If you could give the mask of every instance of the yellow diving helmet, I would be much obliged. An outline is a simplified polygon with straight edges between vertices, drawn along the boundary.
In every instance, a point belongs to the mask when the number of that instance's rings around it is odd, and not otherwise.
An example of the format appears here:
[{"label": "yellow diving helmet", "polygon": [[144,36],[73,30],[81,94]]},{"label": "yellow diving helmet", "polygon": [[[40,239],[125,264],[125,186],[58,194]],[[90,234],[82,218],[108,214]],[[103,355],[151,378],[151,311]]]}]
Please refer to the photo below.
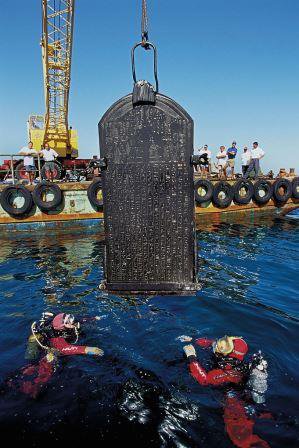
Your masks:
[{"label": "yellow diving helmet", "polygon": [[234,340],[238,339],[242,339],[242,337],[238,336],[229,336],[225,335],[224,337],[218,339],[215,343],[213,349],[214,347],[214,352],[217,353],[221,354],[225,356],[233,352],[234,348]]}]

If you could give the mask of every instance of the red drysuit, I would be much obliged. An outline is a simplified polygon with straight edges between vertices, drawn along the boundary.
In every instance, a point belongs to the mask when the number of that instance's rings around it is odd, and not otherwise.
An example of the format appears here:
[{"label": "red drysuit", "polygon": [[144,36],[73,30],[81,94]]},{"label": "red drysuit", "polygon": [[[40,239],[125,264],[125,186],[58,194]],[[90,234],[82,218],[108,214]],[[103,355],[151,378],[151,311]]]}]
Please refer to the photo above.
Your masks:
[{"label": "red drysuit", "polygon": [[[225,429],[229,437],[236,447],[243,448],[269,448],[269,444],[253,433],[254,421],[247,416],[244,401],[239,399],[235,394],[227,394],[224,409],[224,415]],[[240,384],[244,380],[244,376],[242,372],[235,369],[229,362],[222,368],[213,369],[207,372],[200,364],[195,356],[189,356],[189,369],[191,374],[196,381],[203,386],[211,385],[212,386],[218,386],[228,384]],[[214,341],[206,338],[200,338],[194,342],[202,348],[206,348],[211,347]],[[241,355],[234,357],[241,360]]]}]

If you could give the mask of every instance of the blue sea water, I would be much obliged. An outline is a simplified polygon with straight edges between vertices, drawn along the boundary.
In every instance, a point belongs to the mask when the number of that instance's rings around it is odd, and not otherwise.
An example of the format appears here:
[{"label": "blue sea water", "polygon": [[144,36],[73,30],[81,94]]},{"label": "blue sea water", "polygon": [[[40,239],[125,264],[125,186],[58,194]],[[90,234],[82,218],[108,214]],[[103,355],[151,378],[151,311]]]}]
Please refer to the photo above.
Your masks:
[{"label": "blue sea water", "polygon": [[[103,276],[103,259],[104,241],[102,235],[94,233],[71,233],[27,235],[0,238],[0,346],[0,378],[1,384],[0,407],[0,424],[2,436],[7,434],[12,442],[28,442],[34,446],[58,442],[99,442],[103,447],[115,443],[146,447],[232,447],[232,443],[225,432],[223,419],[224,389],[202,387],[190,377],[178,335],[217,337],[227,334],[242,336],[248,343],[251,354],[261,349],[269,364],[269,381],[265,405],[259,405],[259,410],[271,412],[271,419],[256,419],[255,432],[273,447],[299,447],[298,336],[299,321],[298,292],[298,250],[299,228],[297,223],[286,219],[267,220],[255,222],[221,222],[200,225],[197,233],[199,266],[198,275],[202,288],[194,297],[120,297],[100,291],[98,286]],[[82,316],[102,316],[101,320],[86,324],[79,343],[100,346],[105,352],[104,357],[79,356],[60,358],[57,371],[35,400],[7,386],[7,381],[29,362],[24,357],[31,324],[43,311],[68,312]],[[197,356],[206,367],[210,366],[209,354],[198,347]]]}]

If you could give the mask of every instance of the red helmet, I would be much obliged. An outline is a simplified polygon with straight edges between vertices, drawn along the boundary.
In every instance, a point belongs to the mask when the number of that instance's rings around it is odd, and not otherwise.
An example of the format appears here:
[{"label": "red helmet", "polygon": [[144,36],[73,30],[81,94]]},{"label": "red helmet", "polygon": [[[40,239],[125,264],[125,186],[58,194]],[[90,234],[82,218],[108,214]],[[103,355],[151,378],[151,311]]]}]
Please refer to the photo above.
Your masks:
[{"label": "red helmet", "polygon": [[238,338],[233,340],[233,344],[234,346],[233,351],[228,355],[231,357],[235,358],[239,360],[243,360],[248,351],[248,346],[246,342],[241,338]]},{"label": "red helmet", "polygon": [[248,349],[247,343],[241,337],[237,336],[229,336],[225,335],[225,336],[215,341],[213,345],[214,352],[231,358],[235,358],[242,361],[247,353]]},{"label": "red helmet", "polygon": [[70,314],[60,313],[59,314],[55,316],[52,322],[52,325],[55,330],[62,330],[66,328],[66,324],[73,324],[75,319],[74,320],[74,316]]}]

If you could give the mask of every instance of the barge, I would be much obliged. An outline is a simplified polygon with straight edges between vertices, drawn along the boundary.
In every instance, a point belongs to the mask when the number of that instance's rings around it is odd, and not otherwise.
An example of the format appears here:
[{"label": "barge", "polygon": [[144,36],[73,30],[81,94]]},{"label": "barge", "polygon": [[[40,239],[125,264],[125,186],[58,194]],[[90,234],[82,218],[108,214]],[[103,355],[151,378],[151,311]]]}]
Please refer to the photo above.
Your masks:
[{"label": "barge", "polygon": [[[0,233],[26,231],[34,231],[38,228],[43,229],[58,229],[66,232],[68,228],[90,228],[95,226],[103,229],[103,216],[101,185],[100,178],[93,181],[77,182],[70,183],[58,182],[51,184],[43,183],[36,186],[8,186],[4,184],[0,185],[0,201],[2,205],[4,192],[9,190],[8,200],[17,212],[24,201],[23,197],[18,197],[18,191],[22,195],[25,190],[28,197],[36,195],[37,186],[40,185],[41,201],[47,199],[41,195],[54,194],[57,189],[61,192],[61,199],[58,204],[46,209],[32,200],[26,213],[17,214],[8,212],[0,204]],[[195,176],[196,221],[198,225],[204,220],[215,219],[220,221],[230,215],[254,216],[263,214],[272,215],[283,215],[299,206],[299,193],[298,178],[261,179],[257,182],[267,185],[271,185],[271,197],[266,200],[258,201],[255,193],[248,192],[254,196],[245,200],[236,202],[236,189],[242,179],[232,181],[208,180]],[[215,200],[215,190],[219,193],[220,202]],[[254,189],[257,183],[248,182]],[[222,202],[221,201],[221,194],[225,195]],[[51,198],[49,203],[53,205],[53,198]],[[285,186],[292,189],[286,191]],[[244,197],[249,194],[245,190]],[[49,193],[45,192],[49,187]],[[277,191],[276,198],[274,191]]]}]

